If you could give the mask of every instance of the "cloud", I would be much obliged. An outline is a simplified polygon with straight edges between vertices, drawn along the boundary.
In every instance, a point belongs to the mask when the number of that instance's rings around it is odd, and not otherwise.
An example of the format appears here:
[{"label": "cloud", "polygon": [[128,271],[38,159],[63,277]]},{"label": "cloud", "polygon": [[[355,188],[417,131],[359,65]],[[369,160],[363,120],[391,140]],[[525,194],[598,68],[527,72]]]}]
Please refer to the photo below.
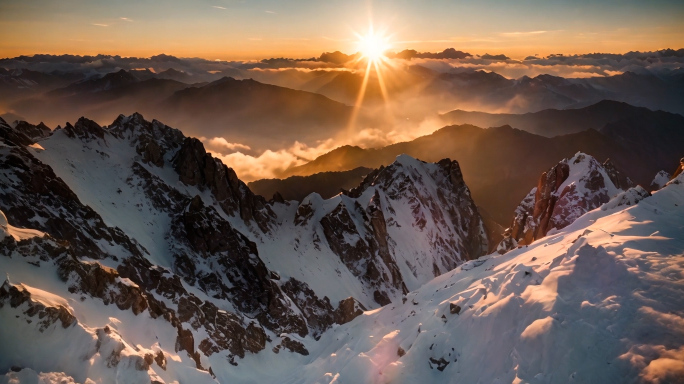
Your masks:
[{"label": "cloud", "polygon": [[109,25],[107,24],[96,23],[92,23],[93,26],[104,27],[109,27]]},{"label": "cloud", "polygon": [[228,142],[225,138],[219,137],[215,137],[211,139],[208,139],[204,137],[201,137],[200,140],[204,142],[208,149],[218,152],[223,152],[227,149],[228,150],[251,150],[251,147],[243,144],[238,143],[234,143]]},{"label": "cloud", "polygon": [[[319,142],[316,146],[309,146],[296,140],[290,147],[277,150],[267,150],[256,156],[244,153],[240,151],[228,153],[223,149],[213,144],[227,142],[224,138],[215,138],[208,140],[201,138],[210,153],[229,167],[233,168],[240,179],[247,182],[259,179],[280,177],[288,168],[304,164],[327,152],[337,147],[337,144],[331,139]],[[242,144],[232,144],[242,146]]]},{"label": "cloud", "polygon": [[225,7],[219,6],[213,5],[215,6],[210,6],[217,9],[226,10],[228,9]]},{"label": "cloud", "polygon": [[120,17],[121,20],[128,22],[133,22],[133,20],[129,18],[125,17]]},{"label": "cloud", "polygon": [[266,9],[265,13],[272,14],[276,14],[276,12],[267,10]]},{"label": "cloud", "polygon": [[543,30],[540,30],[536,31],[516,32],[510,32],[502,33],[499,35],[506,37],[528,37],[530,36],[544,34],[548,32],[548,31]]}]

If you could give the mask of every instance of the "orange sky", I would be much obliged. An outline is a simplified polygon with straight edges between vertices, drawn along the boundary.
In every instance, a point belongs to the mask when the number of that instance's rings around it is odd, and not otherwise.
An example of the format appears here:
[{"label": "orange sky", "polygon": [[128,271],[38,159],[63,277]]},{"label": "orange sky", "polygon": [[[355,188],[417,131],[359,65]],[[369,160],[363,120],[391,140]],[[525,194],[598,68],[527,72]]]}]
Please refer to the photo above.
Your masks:
[{"label": "orange sky", "polygon": [[318,56],[321,52],[338,50],[353,54],[356,45],[354,31],[366,31],[370,20],[389,35],[395,51],[409,48],[421,51],[439,51],[450,47],[476,54],[505,54],[516,59],[535,54],[604,52],[619,53],[636,50],[644,51],[684,47],[684,2],[662,0],[649,2],[618,0],[601,2],[579,1],[568,2],[556,1],[485,1],[469,4],[438,0],[419,4],[414,1],[331,1],[324,3],[305,0],[282,2],[258,0],[245,3],[226,0],[170,3],[162,0],[132,1],[75,0],[58,2],[47,0],[3,0],[0,4],[0,57],[11,57],[23,54],[46,53],[95,54],[99,53],[146,57],[161,53],[184,57],[198,57],[227,60]]}]

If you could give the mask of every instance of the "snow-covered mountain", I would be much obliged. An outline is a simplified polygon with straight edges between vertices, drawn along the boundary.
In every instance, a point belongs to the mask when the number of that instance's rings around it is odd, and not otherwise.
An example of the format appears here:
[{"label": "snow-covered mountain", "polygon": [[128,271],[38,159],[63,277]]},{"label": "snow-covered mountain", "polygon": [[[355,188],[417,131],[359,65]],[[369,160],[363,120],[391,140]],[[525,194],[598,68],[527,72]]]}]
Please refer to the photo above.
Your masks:
[{"label": "snow-covered mountain", "polygon": [[[631,180],[615,168],[609,159],[602,164],[590,155],[578,152],[572,158],[562,160],[540,176],[537,186],[530,191],[515,210],[512,225],[505,231],[504,238],[498,247],[500,252],[504,252],[516,246],[529,244],[533,241],[545,237],[550,231],[564,228],[586,213],[607,202],[619,193],[633,187]],[[639,194],[649,194],[643,188],[639,187]]]},{"label": "snow-covered mountain", "polygon": [[[76,380],[181,381],[210,380],[219,367],[239,366],[249,354],[278,353],[283,350],[308,356],[308,346],[336,324],[343,324],[380,305],[402,302],[405,294],[462,263],[485,254],[488,244],[486,231],[456,162],[447,159],[432,165],[401,155],[393,165],[372,172],[360,186],[326,201],[314,193],[302,202],[267,201],[249,190],[233,171],[206,152],[201,143],[158,121],[149,122],[136,114],[118,118],[106,128],[84,118],[48,134],[42,127],[24,123],[12,126],[0,120],[0,210],[4,212],[0,267],[7,277],[0,290],[1,331],[0,372],[17,365],[43,372],[63,372]],[[48,346],[67,352],[59,359],[51,359]]]},{"label": "snow-covered mountain", "polygon": [[[0,381],[107,382],[401,383],[406,382],[679,382],[684,376],[684,287],[681,283],[684,255],[684,174],[649,196],[636,187],[620,192],[613,182],[615,197],[579,215],[576,220],[531,243],[502,255],[494,254],[471,260],[486,243],[477,237],[447,241],[446,236],[481,232],[455,161],[428,164],[403,156],[390,166],[373,172],[357,189],[325,201],[312,194],[302,204],[268,203],[250,193],[229,169],[202,151],[197,142],[158,122],[146,122],[138,115],[122,117],[105,129],[83,119],[32,145],[18,144],[31,139],[5,124],[0,126],[3,139],[0,151],[0,270],[6,274],[0,289]],[[411,292],[381,308],[364,311],[361,305],[374,305],[372,288],[399,295],[391,264]],[[353,267],[372,263],[388,276],[376,287]],[[402,264],[422,245],[427,262],[408,277]],[[610,179],[591,159],[579,153],[564,164],[583,166]],[[455,268],[432,279],[430,266],[447,267],[452,262]],[[385,220],[386,244],[378,240],[381,213]],[[348,293],[357,294],[333,307],[336,299]],[[347,263],[345,256],[365,255]],[[327,274],[336,267],[341,272],[337,277]]]}]

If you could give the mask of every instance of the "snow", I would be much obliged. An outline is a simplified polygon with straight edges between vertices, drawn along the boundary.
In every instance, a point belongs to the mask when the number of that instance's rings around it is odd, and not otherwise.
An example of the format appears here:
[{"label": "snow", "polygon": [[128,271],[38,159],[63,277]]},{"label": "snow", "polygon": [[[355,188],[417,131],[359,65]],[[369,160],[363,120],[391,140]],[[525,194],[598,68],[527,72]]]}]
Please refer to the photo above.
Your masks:
[{"label": "snow", "polygon": [[[106,142],[92,141],[86,145],[80,140],[70,138],[61,130],[57,130],[52,136],[40,142],[46,150],[32,153],[40,160],[51,166],[56,175],[63,179],[76,194],[83,204],[88,205],[100,214],[107,225],[113,227],[118,227],[128,234],[135,234],[134,238],[148,251],[151,262],[169,269],[172,263],[169,253],[164,229],[169,227],[170,221],[168,215],[155,209],[137,184],[138,180],[132,171],[133,162],[137,155],[130,143],[107,134]],[[129,177],[132,182],[128,183]]]},{"label": "snow", "polygon": [[4,212],[0,211],[0,241],[4,240],[8,236],[13,237],[15,241],[19,241],[29,239],[35,237],[42,237],[46,234],[37,230],[21,228],[15,227],[9,224],[5,215]]},{"label": "snow", "polygon": [[59,296],[43,290],[20,283],[17,287],[21,290],[26,291],[31,295],[31,300],[37,302],[41,303],[47,307],[57,307],[61,306],[72,311],[67,301],[63,298]]},{"label": "snow", "polygon": [[[269,268],[281,274],[281,283],[292,277],[307,283],[319,297],[327,296],[333,305],[351,295],[371,309],[348,324],[333,326],[318,339],[288,336],[303,343],[310,353],[307,357],[285,350],[272,350],[283,338],[267,330],[271,340],[263,351],[237,360],[237,367],[228,363],[228,350],[199,358],[206,369],[211,368],[217,379],[198,369],[185,351],[176,352],[177,329],[164,319],[153,319],[147,311],[137,315],[75,292],[59,279],[55,262],[18,254],[0,255],[0,271],[7,273],[10,282],[46,307],[65,307],[78,321],[66,329],[58,323],[42,330],[26,310],[26,303],[14,308],[5,304],[0,312],[0,382],[74,381],[79,382],[207,382],[283,383],[544,382],[676,382],[684,372],[684,174],[650,196],[641,186],[622,192],[608,182],[602,192],[615,197],[596,210],[578,213],[575,222],[529,245],[501,255],[491,255],[465,262],[448,242],[461,234],[451,222],[439,220],[448,213],[437,198],[442,193],[438,166],[399,155],[388,188],[372,184],[355,200],[342,194],[326,200],[313,193],[299,205],[311,208],[312,216],[305,224],[294,225],[298,207],[295,203],[275,204],[276,223],[267,235],[217,208],[220,214],[258,245],[259,255]],[[131,168],[137,156],[128,141],[111,136],[85,144],[58,131],[30,152],[53,168],[83,202],[98,212],[109,226],[117,226],[147,249],[149,261],[166,268],[173,266],[167,237],[171,219],[147,198]],[[386,221],[391,251],[410,291],[402,300],[400,292],[389,305],[378,309],[371,290],[334,254],[327,243],[320,220],[339,207],[347,210],[357,234],[347,236],[348,244],[360,241],[369,231],[362,212],[378,202]],[[574,191],[585,198],[594,193],[584,187],[583,176],[596,169],[605,180],[610,180],[594,160],[579,153],[569,160],[570,176],[558,191],[574,185]],[[200,195],[206,204],[219,207],[209,192],[183,185],[168,163],[162,168],[143,165],[149,172],[187,196]],[[45,235],[39,231],[12,227],[0,213],[0,242],[9,236],[21,241]],[[166,371],[153,362],[147,370],[135,368],[146,355],[161,351],[166,358]],[[213,300],[222,311],[236,311],[228,301]],[[210,299],[196,287],[183,286],[201,299]],[[195,345],[206,334],[202,328],[195,331]],[[137,288],[129,279],[118,277],[116,282]],[[433,263],[445,274],[434,279]],[[444,260],[447,256],[457,261],[452,270]],[[112,260],[89,261],[114,267]],[[156,297],[172,308],[171,300]],[[24,369],[9,373],[13,365]]]},{"label": "snow", "polygon": [[[677,382],[684,371],[684,331],[684,236],[684,184],[672,184],[633,205],[607,210],[595,209],[555,234],[501,256],[490,256],[478,265],[469,263],[435,279],[407,295],[406,304],[394,303],[327,331],[317,343],[308,345],[311,355],[296,366],[285,369],[278,365],[273,368],[281,374],[276,380],[268,366],[252,372],[251,378],[256,382],[310,383],[495,382],[635,382],[641,380]],[[216,377],[237,378],[256,366],[257,357],[250,356],[237,368],[218,372]],[[441,373],[430,359],[444,359],[449,363]],[[449,303],[458,303],[462,309],[460,314],[450,314]],[[398,347],[406,354],[399,357]]]},{"label": "snow", "polygon": [[651,187],[657,190],[661,188],[667,184],[670,179],[671,175],[667,172],[663,170],[660,170],[656,175],[653,180],[651,184]]},{"label": "snow", "polygon": [[[684,371],[681,361],[684,356],[684,288],[681,283],[684,279],[684,185],[673,183],[634,205],[594,210],[555,234],[501,256],[492,255],[462,265],[408,294],[405,303],[398,302],[366,313],[350,323],[329,329],[317,342],[308,337],[301,340],[310,352],[309,356],[266,350],[238,361],[238,366],[227,365],[225,352],[206,359],[219,382],[287,383],[513,382],[634,382],[640,379],[674,383]],[[87,377],[133,382],[144,377],[158,377],[167,382],[214,382],[206,372],[196,370],[185,353],[175,353],[173,327],[143,314],[136,316],[88,298],[83,302],[69,293],[57,278],[47,280],[32,266],[16,258],[1,257],[0,269],[11,271],[12,281],[20,281],[35,299],[50,305],[69,305],[78,319],[78,325],[65,330],[58,327],[40,334],[7,306],[0,310],[1,331],[0,368],[18,364],[33,369],[7,373],[1,380],[30,380],[47,375],[84,382]],[[85,362],[71,357],[87,355],[104,324],[112,328],[112,337],[104,339],[101,350],[104,355],[122,341],[124,359],[162,349],[167,356],[167,372],[153,366],[149,372],[134,371],[123,363],[113,371],[104,364],[103,354]],[[452,302],[462,307],[459,314],[449,312]],[[27,338],[40,342],[26,343]]]},{"label": "snow", "polygon": [[[72,377],[67,375],[62,372],[41,372],[39,373],[29,368],[24,368],[17,372],[8,372],[4,377],[0,377],[0,384],[72,384],[76,383]],[[90,384],[91,382],[86,381],[86,383]]]}]

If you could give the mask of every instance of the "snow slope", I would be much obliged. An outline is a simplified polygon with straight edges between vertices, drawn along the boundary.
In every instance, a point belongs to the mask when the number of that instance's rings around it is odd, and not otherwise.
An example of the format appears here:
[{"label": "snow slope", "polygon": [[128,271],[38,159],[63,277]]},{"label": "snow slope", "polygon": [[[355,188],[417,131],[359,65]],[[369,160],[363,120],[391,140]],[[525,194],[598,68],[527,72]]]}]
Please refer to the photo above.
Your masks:
[{"label": "snow slope", "polygon": [[[182,182],[174,165],[180,149],[171,143],[161,145],[166,151],[157,165],[145,160],[139,149],[146,136],[154,140],[183,142],[181,133],[157,121],[147,122],[138,113],[127,117],[121,116],[109,127],[100,128],[82,118],[73,128],[58,130],[40,143],[42,149],[28,148],[31,153],[51,168],[74,192],[82,202],[95,210],[108,226],[119,228],[147,251],[147,258],[156,265],[176,272],[175,255],[179,247],[171,234],[174,216],[169,207],[199,195],[205,205],[211,207],[236,230],[257,244],[259,255],[267,267],[280,275],[284,282],[291,278],[305,283],[320,297],[328,297],[333,304],[352,296],[369,309],[391,300],[398,300],[407,289],[413,289],[464,261],[479,256],[486,251],[486,236],[483,225],[460,174],[457,164],[427,164],[407,156],[400,156],[395,163],[375,174],[377,181],[370,179],[359,197],[337,196],[325,201],[316,194],[309,196],[297,207],[296,202],[274,203],[269,208],[274,214],[263,224],[241,218],[239,212],[228,210],[211,189]],[[170,190],[160,201],[150,195],[148,187],[157,183]],[[347,234],[333,234],[330,225],[340,226],[347,217],[354,223]],[[345,261],[342,247],[356,247],[361,254],[352,262]],[[364,277],[370,263],[383,277],[372,281],[386,280],[374,284]],[[297,216],[304,207],[311,210],[314,218],[302,224]],[[371,224],[370,209],[381,213],[375,223]],[[212,267],[199,265],[198,269],[209,273]],[[344,239],[336,246],[331,244],[338,236]],[[458,174],[452,177],[447,170],[452,168]],[[326,230],[325,219],[330,223]]]},{"label": "snow slope", "polygon": [[[566,195],[599,203],[582,211],[566,210],[575,221],[507,254],[476,257],[485,246],[482,224],[455,162],[424,163],[403,155],[392,165],[374,172],[356,189],[325,201],[314,193],[299,205],[289,202],[264,205],[190,139],[181,138],[158,122],[149,123],[134,115],[120,118],[117,126],[103,129],[84,120],[39,142],[41,147],[0,143],[0,205],[9,213],[0,215],[0,328],[0,380],[63,380],[107,382],[333,383],[470,382],[476,383],[677,382],[684,378],[684,175],[651,195],[639,186],[622,192],[605,182],[611,177],[579,154],[572,162],[604,181],[585,191],[591,180],[571,172],[553,190],[583,193]],[[383,290],[393,300],[379,309],[377,292]],[[618,195],[609,200],[595,199],[596,193]]]},{"label": "snow slope", "polygon": [[229,371],[217,374],[225,383],[251,369],[253,382],[308,383],[520,383],[583,383],[682,382],[684,376],[684,177],[680,179],[634,205],[593,210],[559,232],[501,256],[489,256],[467,263],[408,294],[405,304],[395,303],[365,314],[351,322],[327,331],[316,345],[307,345],[311,353],[310,358],[300,358],[297,366],[291,368],[275,365],[278,375],[267,368],[256,369],[260,361],[251,357],[233,373]]}]

